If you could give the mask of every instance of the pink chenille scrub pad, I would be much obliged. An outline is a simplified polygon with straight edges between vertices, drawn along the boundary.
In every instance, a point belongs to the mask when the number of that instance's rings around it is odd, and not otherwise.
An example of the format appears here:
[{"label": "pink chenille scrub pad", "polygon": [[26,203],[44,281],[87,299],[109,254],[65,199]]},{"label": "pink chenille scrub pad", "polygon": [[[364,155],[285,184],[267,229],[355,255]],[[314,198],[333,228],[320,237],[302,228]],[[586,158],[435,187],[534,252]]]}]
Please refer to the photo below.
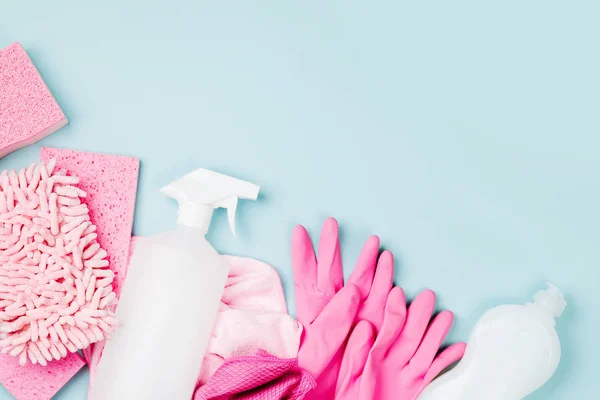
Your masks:
[{"label": "pink chenille scrub pad", "polygon": [[4,49],[0,50],[0,158],[20,148],[34,143],[53,133],[68,123],[67,119],[25,51],[19,43],[15,43]]},{"label": "pink chenille scrub pad", "polygon": [[[79,177],[79,187],[88,194],[84,202],[88,206],[91,219],[98,227],[98,242],[108,252],[109,267],[115,274],[113,288],[118,297],[125,278],[128,262],[136,195],[139,170],[139,160],[133,157],[119,156],[59,149],[44,147],[41,152],[41,160],[45,161],[56,158],[57,168],[63,168]],[[90,369],[90,380],[94,378],[95,366],[99,360],[102,353],[104,342],[99,342],[82,351]]]},{"label": "pink chenille scrub pad", "polygon": [[83,361],[76,351],[104,338],[112,332],[116,324],[112,310],[117,298],[111,287],[115,275],[108,267],[107,253],[97,242],[96,226],[90,221],[87,206],[80,201],[87,194],[78,187],[78,178],[56,168],[53,160],[46,164],[34,164],[18,172],[5,170],[0,176],[0,349],[0,382],[19,400],[48,400],[83,366]]},{"label": "pink chenille scrub pad", "polygon": [[90,220],[87,206],[80,201],[87,194],[76,186],[79,182],[76,176],[66,175],[66,171],[54,169],[55,163],[52,159],[48,164],[33,164],[17,173],[13,170],[1,172],[0,178],[0,353],[17,357],[23,366],[29,362],[46,366],[49,361],[58,360],[103,339],[113,331],[116,323],[111,307],[117,301],[112,286],[114,274],[108,267],[107,253],[97,241],[96,227]]}]

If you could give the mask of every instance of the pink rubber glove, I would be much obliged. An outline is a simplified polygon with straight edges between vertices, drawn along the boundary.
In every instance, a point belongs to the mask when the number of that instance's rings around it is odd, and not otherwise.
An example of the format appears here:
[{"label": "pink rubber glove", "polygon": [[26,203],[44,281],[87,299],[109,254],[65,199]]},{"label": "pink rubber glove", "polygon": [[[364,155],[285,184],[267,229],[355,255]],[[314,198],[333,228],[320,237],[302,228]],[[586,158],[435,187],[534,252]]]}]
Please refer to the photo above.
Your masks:
[{"label": "pink rubber glove", "polygon": [[298,356],[299,366],[310,372],[317,382],[317,388],[309,393],[307,399],[333,399],[344,347],[350,331],[359,319],[366,319],[376,326],[382,326],[384,313],[383,305],[392,286],[393,272],[393,258],[390,252],[383,252],[377,264],[379,249],[379,238],[375,236],[370,237],[365,244],[355,268],[345,287],[344,285],[338,233],[338,225],[335,219],[328,217],[323,226],[318,251],[318,257],[315,257],[313,246],[308,234],[302,226],[297,226],[293,233],[292,244],[292,259],[294,274],[297,312],[296,319],[305,326]]},{"label": "pink rubber glove", "polygon": [[384,323],[378,335],[370,322],[362,321],[355,327],[348,342],[341,368],[335,399],[364,400],[415,400],[427,385],[444,369],[462,358],[466,345],[462,343],[454,344],[435,357],[453,322],[453,313],[444,310],[429,324],[435,306],[435,294],[431,291],[427,290],[418,295],[407,311],[404,293],[400,287],[396,287],[390,292],[385,308]]}]

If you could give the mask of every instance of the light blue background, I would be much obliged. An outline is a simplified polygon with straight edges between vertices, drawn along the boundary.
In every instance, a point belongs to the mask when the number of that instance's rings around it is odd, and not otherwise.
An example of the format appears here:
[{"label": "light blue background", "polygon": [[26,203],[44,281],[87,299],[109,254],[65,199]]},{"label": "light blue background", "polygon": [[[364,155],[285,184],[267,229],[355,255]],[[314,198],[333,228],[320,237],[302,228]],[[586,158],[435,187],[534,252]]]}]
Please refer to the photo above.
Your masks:
[{"label": "light blue background", "polygon": [[[221,253],[248,255],[271,263],[280,271],[292,313],[294,309],[288,241],[294,224],[303,223],[316,235],[324,218],[333,214],[340,222],[347,275],[367,235],[377,233],[397,257],[396,282],[406,288],[410,298],[427,286],[438,292],[438,307],[452,309],[458,317],[450,339],[463,341],[484,309],[503,302],[525,302],[549,279],[567,294],[569,307],[558,325],[564,350],[561,365],[553,380],[529,399],[593,399],[600,389],[598,375],[599,286],[600,164],[600,58],[598,50],[600,4],[596,1],[510,1],[264,2],[104,1],[3,1],[0,7],[0,48],[18,40],[24,45],[72,123],[46,140],[1,159],[0,169],[21,167],[36,159],[42,145],[137,156],[143,161],[134,234],[150,235],[173,227],[176,206],[156,191],[161,185],[197,167],[207,167],[261,184],[261,201],[243,205],[238,216],[239,241],[231,236],[220,213],[210,239]],[[82,371],[56,398],[86,399],[87,372]],[[0,389],[0,400],[11,397]]]}]

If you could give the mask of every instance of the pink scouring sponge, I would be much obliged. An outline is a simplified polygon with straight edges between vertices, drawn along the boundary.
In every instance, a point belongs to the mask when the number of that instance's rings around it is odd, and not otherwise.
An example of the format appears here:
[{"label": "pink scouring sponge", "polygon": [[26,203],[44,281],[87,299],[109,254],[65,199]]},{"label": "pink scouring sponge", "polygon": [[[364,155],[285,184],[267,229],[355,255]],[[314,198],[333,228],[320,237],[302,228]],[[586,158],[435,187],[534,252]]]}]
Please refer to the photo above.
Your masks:
[{"label": "pink scouring sponge", "polygon": [[48,162],[52,159],[56,160],[56,168],[63,169],[79,178],[78,187],[87,193],[87,197],[82,201],[88,206],[90,218],[98,228],[98,243],[108,252],[109,268],[115,273],[114,292],[119,295],[128,264],[138,178],[139,172],[139,160],[133,157],[93,153],[44,147],[41,151],[41,162]]},{"label": "pink scouring sponge", "polygon": [[53,133],[68,123],[68,121],[25,51],[19,43],[15,43],[0,51],[0,158],[18,149],[34,143]]},{"label": "pink scouring sponge", "polygon": [[17,359],[8,355],[0,355],[0,383],[14,396],[16,400],[49,400],[86,364],[78,353],[69,353],[68,357],[52,362],[48,367],[30,364],[24,367],[19,365]]},{"label": "pink scouring sponge", "polygon": [[[123,282],[126,276],[130,250],[130,245],[139,171],[139,159],[130,157],[50,148],[44,147],[41,152],[41,160],[46,162],[56,158],[57,168],[65,168],[68,172],[78,176],[80,181],[78,186],[89,194],[84,201],[90,211],[90,217],[98,227],[98,242],[108,252],[109,268],[115,273],[115,280],[112,288],[119,297]],[[94,379],[95,367],[101,357],[104,342],[98,342],[83,351],[86,362],[90,365],[90,380]]]},{"label": "pink scouring sponge", "polygon": [[47,164],[33,164],[17,173],[5,171],[0,175],[0,348],[2,353],[17,357],[21,365],[28,363],[46,365],[48,361],[58,360],[67,356],[68,352],[75,352],[103,339],[113,331],[116,321],[111,307],[117,300],[112,288],[114,274],[108,267],[107,253],[97,241],[96,227],[90,220],[87,206],[79,200],[87,194],[76,186],[79,181],[76,176],[67,176],[64,170],[56,171],[53,159]]}]

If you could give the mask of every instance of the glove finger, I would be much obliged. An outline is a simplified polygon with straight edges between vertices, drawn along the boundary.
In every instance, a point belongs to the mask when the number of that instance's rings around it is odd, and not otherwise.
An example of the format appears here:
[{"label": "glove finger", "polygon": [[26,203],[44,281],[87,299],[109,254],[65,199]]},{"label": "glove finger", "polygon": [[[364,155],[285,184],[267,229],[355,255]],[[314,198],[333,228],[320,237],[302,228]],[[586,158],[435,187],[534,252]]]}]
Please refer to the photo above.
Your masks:
[{"label": "glove finger", "polygon": [[423,373],[429,369],[444,340],[452,325],[454,317],[452,312],[446,310],[437,315],[428,328],[422,341],[417,351],[411,360],[411,366],[421,370],[415,372]]},{"label": "glove finger", "polygon": [[338,292],[324,308],[320,315],[317,317],[311,326],[311,333],[301,345],[307,349],[310,354],[306,354],[310,368],[306,368],[300,365],[311,373],[316,380],[318,378],[344,343],[348,336],[357,313],[360,300],[360,294],[357,287],[353,285],[347,285]]},{"label": "glove finger", "polygon": [[375,340],[375,336],[374,327],[367,321],[364,320],[359,322],[353,330],[348,341],[341,364],[335,395],[336,400],[354,399],[357,398],[361,376],[363,372],[370,351]]},{"label": "glove finger", "polygon": [[306,287],[312,287],[316,286],[317,270],[317,263],[312,242],[308,233],[304,227],[299,225],[294,228],[292,235],[292,264],[294,275],[294,280],[296,284],[300,284]]},{"label": "glove finger", "polygon": [[[385,307],[383,324],[375,342],[372,353],[370,358],[383,358],[389,349],[401,333],[405,324],[407,315],[405,295],[401,287],[396,286],[390,292]],[[380,360],[370,360],[378,364]]]},{"label": "glove finger", "polygon": [[339,241],[338,224],[334,218],[330,217],[324,222],[321,233],[318,251],[317,264],[317,286],[320,291],[327,293],[335,293],[343,287],[343,272]]},{"label": "glove finger", "polygon": [[359,393],[358,399],[372,399],[377,390],[377,386],[381,384],[382,366],[388,350],[397,339],[402,331],[406,318],[406,304],[404,292],[400,287],[394,287],[389,294],[386,303],[384,321],[380,331],[370,352],[361,379]]},{"label": "glove finger", "polygon": [[423,380],[419,393],[441,373],[445,369],[462,358],[466,349],[466,343],[460,342],[452,345],[440,353],[433,362],[429,370]]},{"label": "glove finger", "polygon": [[372,286],[377,260],[379,253],[380,239],[376,236],[371,236],[366,242],[360,254],[354,270],[349,278],[348,283],[357,286],[361,295],[361,299],[365,300],[368,296]]},{"label": "glove finger", "polygon": [[313,246],[307,231],[303,226],[299,225],[294,228],[292,235],[291,248],[292,264],[295,287],[296,310],[296,317],[299,322],[306,326],[312,322],[320,310],[315,307],[311,307],[310,300],[307,296],[306,291],[316,287],[317,263],[314,252]]},{"label": "glove finger", "polygon": [[379,257],[373,282],[368,297],[360,308],[358,318],[360,320],[366,320],[372,323],[377,333],[381,329],[384,319],[384,308],[380,306],[386,303],[393,286],[394,264],[393,254],[388,251],[384,251]]},{"label": "glove finger", "polygon": [[406,365],[413,356],[422,340],[424,334],[426,330],[434,309],[435,303],[435,293],[430,290],[423,290],[415,299],[409,307],[407,311],[406,322],[402,331],[398,338],[389,351],[389,357],[393,357],[399,365]]}]

